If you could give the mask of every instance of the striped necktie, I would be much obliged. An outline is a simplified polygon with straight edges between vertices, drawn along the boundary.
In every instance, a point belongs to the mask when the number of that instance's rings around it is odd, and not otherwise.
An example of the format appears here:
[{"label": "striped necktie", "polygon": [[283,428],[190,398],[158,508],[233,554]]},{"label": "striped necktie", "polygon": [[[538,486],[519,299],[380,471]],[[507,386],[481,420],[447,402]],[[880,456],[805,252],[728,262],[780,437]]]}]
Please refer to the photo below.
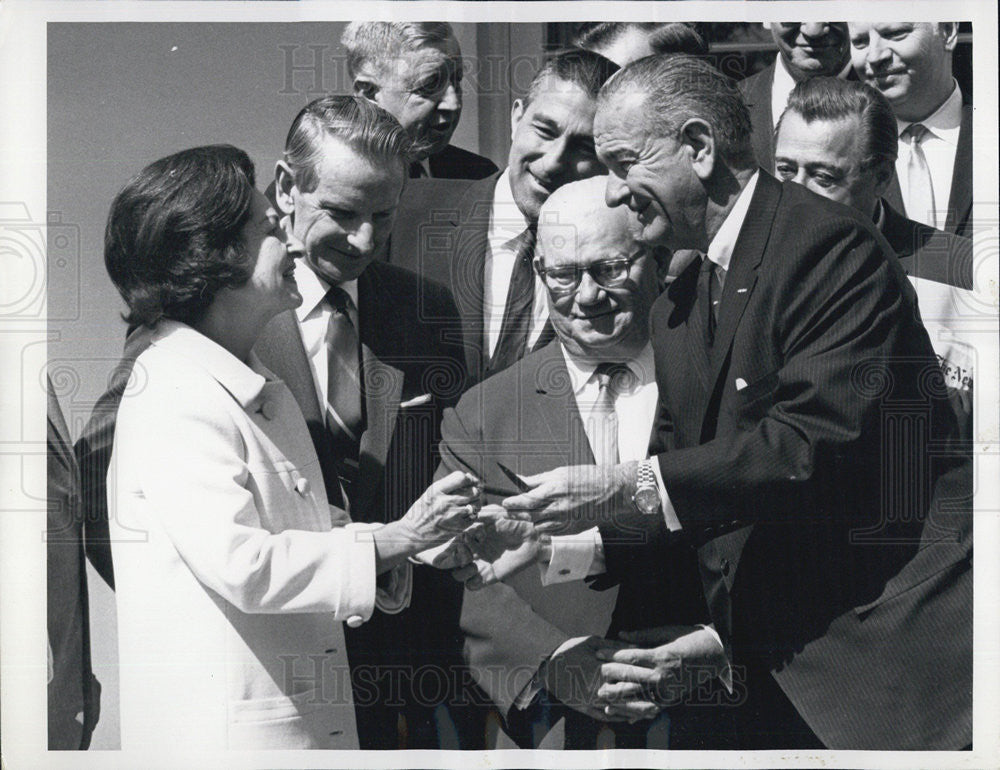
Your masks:
[{"label": "striped necktie", "polygon": [[328,292],[327,299],[333,310],[330,316],[327,333],[328,366],[326,424],[342,467],[337,469],[345,489],[350,497],[350,486],[356,479],[361,435],[364,428],[363,404],[361,378],[359,338],[349,312],[351,301],[347,293],[339,286],[334,286]]}]

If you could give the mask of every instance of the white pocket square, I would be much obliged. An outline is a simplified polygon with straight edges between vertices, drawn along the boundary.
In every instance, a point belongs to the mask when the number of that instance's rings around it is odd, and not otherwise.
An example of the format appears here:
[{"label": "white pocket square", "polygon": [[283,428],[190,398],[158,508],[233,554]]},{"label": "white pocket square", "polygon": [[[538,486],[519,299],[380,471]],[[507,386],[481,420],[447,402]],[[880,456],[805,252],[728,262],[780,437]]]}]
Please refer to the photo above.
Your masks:
[{"label": "white pocket square", "polygon": [[735,383],[735,387],[737,391],[741,391],[743,389],[747,387],[748,383],[742,378],[736,378]]},{"label": "white pocket square", "polygon": [[432,399],[432,394],[426,393],[400,403],[399,408],[403,409],[421,405],[430,402]]}]

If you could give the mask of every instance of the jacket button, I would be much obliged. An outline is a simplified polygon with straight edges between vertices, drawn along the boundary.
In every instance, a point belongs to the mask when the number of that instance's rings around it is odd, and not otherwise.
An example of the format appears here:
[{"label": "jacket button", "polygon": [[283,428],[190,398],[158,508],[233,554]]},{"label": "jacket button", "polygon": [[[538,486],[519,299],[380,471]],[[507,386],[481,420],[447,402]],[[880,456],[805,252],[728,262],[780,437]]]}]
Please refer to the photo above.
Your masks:
[{"label": "jacket button", "polygon": [[273,401],[265,400],[262,404],[260,409],[261,413],[265,419],[270,420],[274,419],[276,411],[276,407]]},{"label": "jacket button", "polygon": [[300,495],[305,496],[309,491],[310,487],[309,480],[304,477],[300,477],[296,480],[295,485],[296,490]]},{"label": "jacket button", "polygon": [[722,575],[728,577],[732,568],[728,559],[723,558],[720,563]]},{"label": "jacket button", "polygon": [[349,627],[354,628],[358,628],[363,624],[364,620],[362,616],[358,615],[353,615],[348,618],[346,622]]},{"label": "jacket button", "polygon": [[558,571],[558,574],[563,576],[571,574],[570,573],[570,569],[566,568],[563,568]]}]

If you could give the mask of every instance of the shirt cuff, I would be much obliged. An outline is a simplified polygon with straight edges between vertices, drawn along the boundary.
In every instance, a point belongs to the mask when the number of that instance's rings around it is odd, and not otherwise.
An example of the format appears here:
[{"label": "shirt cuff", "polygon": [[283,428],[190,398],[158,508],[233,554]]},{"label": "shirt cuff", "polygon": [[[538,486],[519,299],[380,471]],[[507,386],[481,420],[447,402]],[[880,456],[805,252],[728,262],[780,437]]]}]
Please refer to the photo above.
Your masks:
[{"label": "shirt cuff", "polygon": [[661,507],[667,529],[671,531],[676,531],[682,528],[681,524],[672,505],[663,480],[659,462],[655,456],[651,460],[652,469],[655,476],[661,502]]},{"label": "shirt cuff", "polygon": [[721,653],[726,659],[726,665],[724,670],[719,673],[718,677],[726,689],[729,694],[733,694],[733,688],[732,669],[728,659],[725,654],[724,647],[720,636],[712,624],[707,625],[701,625],[700,627],[710,632],[712,636],[718,644]]},{"label": "shirt cuff", "polygon": [[596,527],[574,535],[556,536],[551,537],[551,557],[548,563],[539,563],[542,585],[546,586],[576,580],[581,580],[591,573],[598,542],[600,542],[599,531]]}]

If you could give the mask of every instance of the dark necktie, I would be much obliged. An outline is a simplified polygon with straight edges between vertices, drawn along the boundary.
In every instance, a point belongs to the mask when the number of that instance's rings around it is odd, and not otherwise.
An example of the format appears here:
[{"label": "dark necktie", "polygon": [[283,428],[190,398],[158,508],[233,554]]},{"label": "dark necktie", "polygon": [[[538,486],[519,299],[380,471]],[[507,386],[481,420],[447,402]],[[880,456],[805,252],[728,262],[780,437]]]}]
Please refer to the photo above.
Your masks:
[{"label": "dark necktie", "polygon": [[330,316],[327,333],[328,363],[326,422],[339,462],[338,475],[345,490],[350,498],[350,487],[356,479],[358,464],[360,438],[364,427],[362,391],[358,333],[349,315],[350,298],[342,288],[335,286],[328,291],[327,298],[333,310]]},{"label": "dark necktie", "polygon": [[912,123],[899,135],[909,145],[909,154],[907,160],[907,183],[905,207],[907,216],[912,219],[935,227],[936,212],[931,173],[921,141],[930,131],[921,123]]},{"label": "dark necktie", "polygon": [[531,321],[535,288],[535,278],[532,264],[535,239],[535,230],[531,226],[516,239],[514,267],[507,296],[499,340],[488,367],[488,374],[493,374],[506,368],[524,356]]},{"label": "dark necktie", "polygon": [[697,284],[697,297],[695,307],[695,312],[703,327],[704,341],[707,346],[711,346],[714,341],[715,326],[717,319],[717,304],[713,304],[713,298],[715,278],[714,279],[715,265],[707,256],[703,258]]},{"label": "dark necktie", "polygon": [[614,405],[616,398],[620,393],[629,391],[634,385],[635,377],[627,366],[621,363],[602,363],[594,370],[600,390],[591,412],[588,433],[592,444],[596,465],[611,465],[618,464],[620,460],[618,441],[618,420]]}]

